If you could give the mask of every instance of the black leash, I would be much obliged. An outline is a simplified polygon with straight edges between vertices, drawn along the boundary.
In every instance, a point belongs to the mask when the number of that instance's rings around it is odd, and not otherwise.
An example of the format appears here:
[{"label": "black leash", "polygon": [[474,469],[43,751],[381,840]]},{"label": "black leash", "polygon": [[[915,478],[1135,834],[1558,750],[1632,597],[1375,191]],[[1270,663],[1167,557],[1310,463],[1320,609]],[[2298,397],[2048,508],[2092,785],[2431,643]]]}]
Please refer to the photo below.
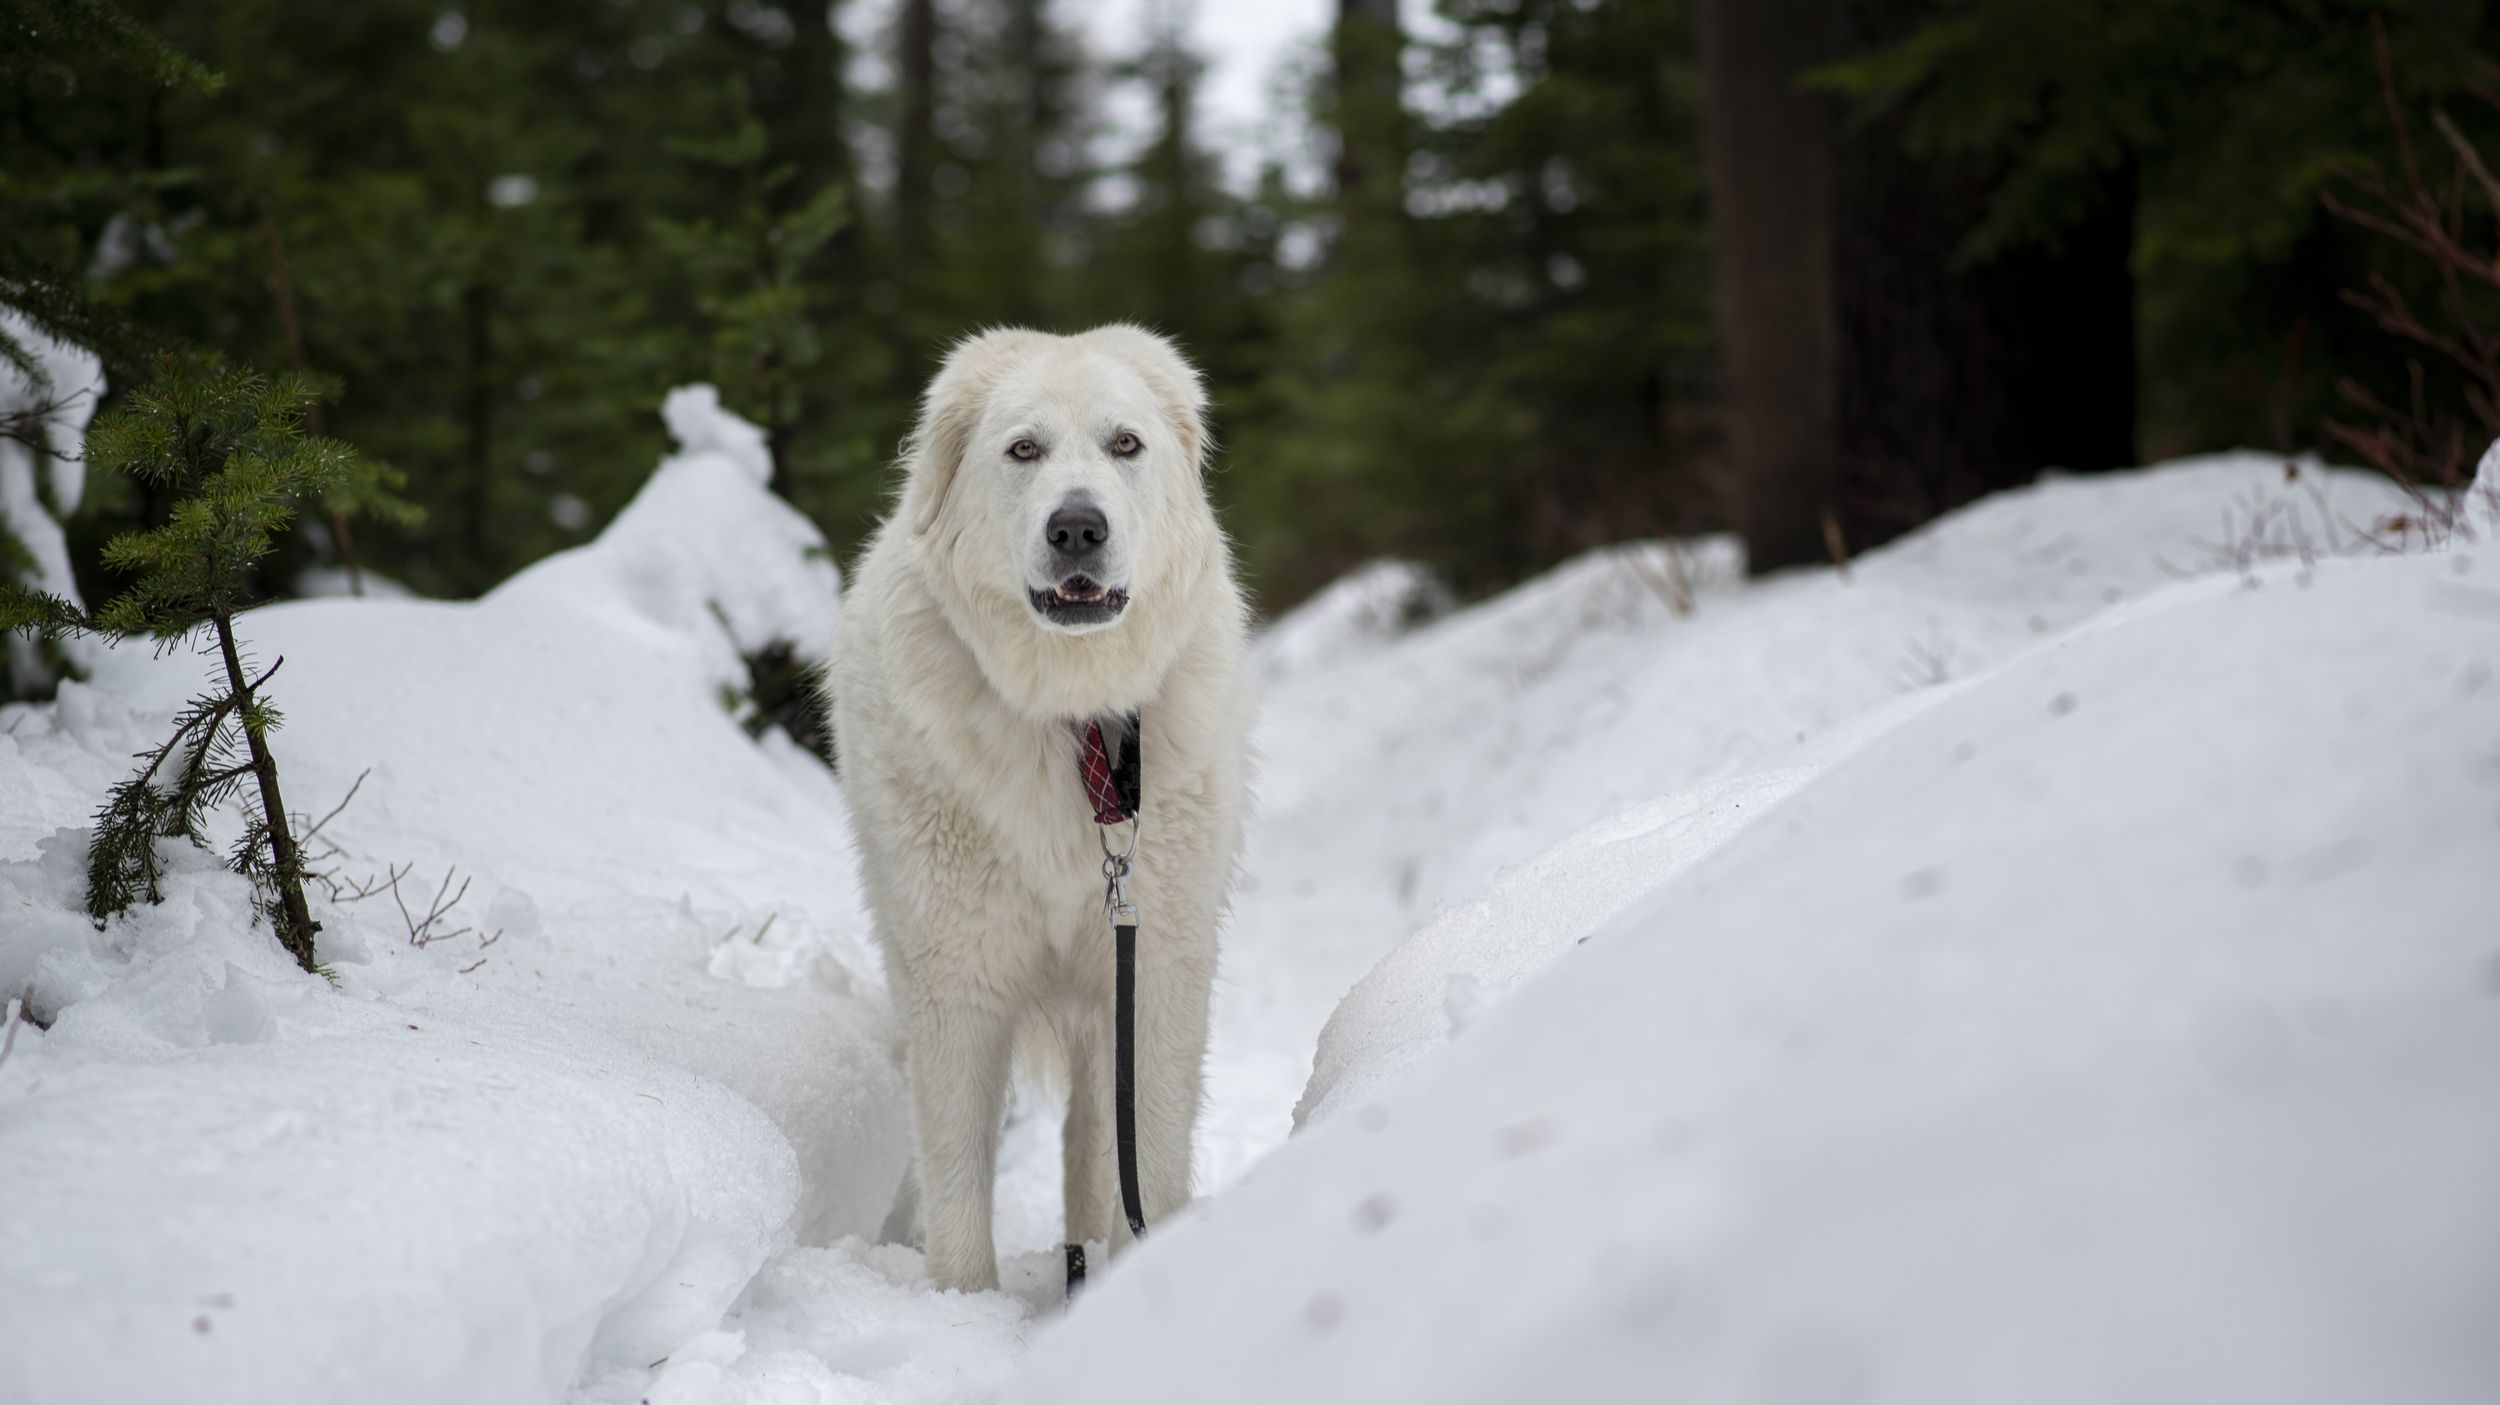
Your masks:
[{"label": "black leash", "polygon": [[1115,960],[1115,1120],[1119,1184],[1127,1221],[1134,1237],[1142,1238],[1146,1230],[1139,1181],[1134,1078],[1134,1022],[1136,911],[1123,902],[1114,907]]},{"label": "black leash", "polygon": [[[1115,755],[1098,720],[1080,727],[1079,770],[1094,811],[1104,858],[1106,915],[1113,929],[1115,950],[1115,1027],[1114,1112],[1118,1180],[1125,1216],[1133,1237],[1143,1238],[1146,1230],[1139,1176],[1135,1102],[1135,1005],[1137,910],[1127,900],[1125,886],[1140,828],[1139,814],[1142,804],[1142,730],[1138,713],[1125,717],[1124,744]],[[1067,1291],[1072,1295],[1086,1277],[1084,1244],[1066,1244]],[[1128,848],[1115,852],[1111,847],[1109,832],[1123,822],[1130,825]]]}]

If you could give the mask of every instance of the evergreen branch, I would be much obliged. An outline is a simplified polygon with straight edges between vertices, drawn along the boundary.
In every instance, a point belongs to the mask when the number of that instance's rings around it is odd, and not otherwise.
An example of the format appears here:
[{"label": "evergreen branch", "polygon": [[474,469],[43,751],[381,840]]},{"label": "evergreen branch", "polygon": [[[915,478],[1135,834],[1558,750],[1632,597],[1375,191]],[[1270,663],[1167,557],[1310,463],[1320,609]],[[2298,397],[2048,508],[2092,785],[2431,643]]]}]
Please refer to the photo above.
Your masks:
[{"label": "evergreen branch", "polygon": [[213,93],[223,86],[223,76],[173,46],[117,6],[102,0],[18,0],[0,15],[0,31],[10,42],[0,46],[0,76],[45,76],[57,84],[75,81],[57,54],[63,51],[94,55],[161,88]]},{"label": "evergreen branch", "polygon": [[[25,634],[42,641],[72,636],[101,635],[112,636],[118,633],[66,599],[14,581],[0,580],[0,634]],[[13,542],[14,537],[0,537],[0,541]]]}]

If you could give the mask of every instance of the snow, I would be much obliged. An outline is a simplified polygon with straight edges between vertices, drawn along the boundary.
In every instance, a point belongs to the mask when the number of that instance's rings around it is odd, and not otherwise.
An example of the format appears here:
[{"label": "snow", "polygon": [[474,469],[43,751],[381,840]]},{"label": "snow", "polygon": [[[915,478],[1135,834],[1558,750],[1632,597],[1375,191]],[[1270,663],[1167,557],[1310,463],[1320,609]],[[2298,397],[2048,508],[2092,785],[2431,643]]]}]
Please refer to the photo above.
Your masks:
[{"label": "snow", "polygon": [[0,307],[0,331],[24,349],[43,374],[45,385],[30,385],[15,366],[0,366],[0,414],[30,410],[51,402],[60,407],[44,421],[45,439],[50,452],[39,481],[27,447],[14,441],[0,442],[0,483],[7,483],[6,502],[12,514],[22,502],[33,503],[38,493],[55,513],[74,513],[82,500],[85,475],[81,456],[86,428],[106,387],[99,359],[82,348],[60,342],[37,330],[12,308]]},{"label": "snow", "polygon": [[[2282,458],[2236,453],[2117,476],[2058,477],[1975,504],[1837,572],[1803,570],[1746,583],[1729,543],[1687,543],[1681,565],[1696,600],[1690,616],[1676,614],[1659,587],[1677,566],[1657,543],[1591,553],[1491,601],[1397,637],[1344,648],[1310,675],[1276,674],[1308,626],[1299,616],[1279,622],[1264,655],[1258,806],[1215,1008],[1209,1108],[1201,1145],[1218,1188],[1286,1137],[1319,1034],[1339,1000],[1395,943],[1575,832],[1654,800],[1783,769],[1829,765],[1961,682],[2116,605],[2264,555],[2332,554],[2404,501],[2381,480],[2310,467],[2288,482]],[[1344,640],[1344,602],[1325,594],[1312,605],[1324,640]]]},{"label": "snow", "polygon": [[1456,604],[1448,588],[1426,569],[1412,562],[1385,560],[1360,568],[1326,587],[1257,636],[1254,648],[1262,696],[1295,678],[1311,675],[1380,649],[1416,625],[1448,613]]},{"label": "snow", "polygon": [[197,660],[122,649],[53,704],[0,710],[0,990],[33,996],[0,1072],[0,1204],[0,1306],[0,1398],[754,1405],[822,1401],[1414,1399],[2489,1399],[2500,1377],[2485,1327],[2500,1304],[2500,1116],[2490,1110],[2500,888],[2499,570],[2471,545],[2386,557],[2361,532],[2404,503],[2377,480],[2246,454],[2043,484],[1977,504],[1851,566],[1748,581],[1724,540],[1600,551],[1466,610],[1411,565],[1366,568],[1261,635],[1260,793],[1214,1009],[1199,1207],[1112,1266],[1060,1317],[1054,1094],[1019,1087],[1002,1158],[1003,1294],[941,1292],[893,1232],[909,1132],[896,1044],[834,778],[778,732],[750,741],[735,720],[746,652],[778,638],[820,655],[839,623],[839,578],[810,527],[768,495],[761,437],[692,387],[664,410],[680,448],[600,537],[467,604],[369,596],[272,606],[246,621],[289,722],[276,741],[292,807],[319,816],[343,878],[396,873],[418,919],[447,878],[468,933],[417,948],[391,895],[316,905],[338,989],[293,971],[212,856],[180,852],[166,899],[96,933],[79,911],[86,816],[197,681]]},{"label": "snow", "polygon": [[1419,1061],[1632,903],[1708,853],[1813,776],[1809,768],[1792,767],[1683,791],[1635,806],[1581,830],[1529,863],[1501,875],[1484,897],[1451,909],[1389,953],[1350,990],[1320,1033],[1313,1075],[1293,1113],[1296,1126],[1372,1097],[1406,1067]]},{"label": "snow", "polygon": [[[2500,1382],[2489,1326],[2500,1300],[2500,1114],[2488,1094],[2500,1066],[2500,864],[2499,566],[2465,549],[2392,559],[2279,560],[2162,589],[1931,697],[1803,782],[1774,770],[1757,783],[1793,793],[1751,824],[1679,845],[1660,821],[1707,810],[1710,792],[1636,810],[1575,838],[1400,948],[1339,1009],[1307,1098],[1321,1115],[1247,1179],[1153,1241],[1037,1347],[1009,1400],[1686,1398],[1799,1400],[2486,1400]],[[2105,562],[2091,524],[2185,508],[2238,466],[2214,464],[2008,495],[1862,566],[1858,587],[1915,599],[1956,568],[1999,589],[1933,599],[1959,639],[2004,637],[1981,613],[2056,608],[1988,564],[2043,516]],[[1661,880],[1580,943],[1566,938],[1624,895],[1624,845],[1649,846]],[[1454,1039],[1425,1033],[1459,978],[1478,980]],[[1717,680],[1679,648],[1697,688]]]},{"label": "snow", "polygon": [[417,593],[401,581],[369,570],[362,570],[353,577],[343,566],[315,565],[299,570],[293,580],[293,595],[308,598],[325,598],[360,595],[373,598],[403,599],[414,598]]},{"label": "snow", "polygon": [[470,885],[452,920],[481,930],[415,950],[391,895],[316,907],[339,992],[294,971],[251,920],[243,883],[187,850],[166,898],[97,934],[79,912],[85,817],[200,676],[196,659],[121,648],[53,705],[0,716],[0,990],[30,989],[51,1030],[23,1027],[0,1075],[0,1202],[44,1211],[0,1216],[0,1399],[549,1400],[589,1371],[645,1367],[719,1322],[773,1252],[879,1229],[906,1167],[902,1083],[831,777],[783,738],[751,743],[723,704],[745,677],[737,649],[784,626],[820,643],[838,606],[834,573],[805,522],[765,493],[733,430],[699,399],[672,418],[688,443],[598,543],[546,562],[479,603],[323,599],[254,612],[245,631],[261,658],[286,660],[270,689],[289,721],[275,743],[293,808],[318,816],[371,770],[328,830],[342,877],[373,880],[397,865],[416,914],[454,871]]}]

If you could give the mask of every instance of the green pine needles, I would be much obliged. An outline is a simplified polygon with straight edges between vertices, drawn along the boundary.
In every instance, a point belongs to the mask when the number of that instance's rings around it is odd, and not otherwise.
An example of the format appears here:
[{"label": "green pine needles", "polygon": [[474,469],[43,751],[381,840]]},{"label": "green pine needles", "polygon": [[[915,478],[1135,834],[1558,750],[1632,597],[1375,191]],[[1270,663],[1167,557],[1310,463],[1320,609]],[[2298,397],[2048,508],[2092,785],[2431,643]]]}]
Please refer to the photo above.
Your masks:
[{"label": "green pine needles", "polygon": [[175,499],[165,525],[116,537],[105,550],[106,565],[134,577],[127,590],[89,617],[64,601],[19,587],[0,587],[0,630],[51,636],[73,631],[191,642],[214,655],[210,686],[175,719],[173,734],[112,791],[97,815],[89,854],[88,909],[100,925],[139,899],[162,900],[160,838],[179,837],[205,845],[208,814],[250,790],[258,803],[231,855],[231,867],[250,879],[280,942],[307,972],[316,969],[316,933],[304,896],[304,862],[287,815],[270,738],[281,719],[263,692],[282,660],[255,671],[234,622],[255,603],[252,575],[305,504],[339,505],[405,518],[413,512],[393,495],[399,475],[337,441],[309,436],[302,421],[314,389],[305,377],[265,376],[209,363],[165,362],[159,380],[99,419],[88,437],[89,465],[125,472]]},{"label": "green pine needles", "polygon": [[731,406],[764,427],[771,464],[770,489],[788,501],[798,492],[792,442],[802,410],[800,390],[822,355],[803,267],[849,223],[844,187],[827,185],[778,213],[797,167],[770,160],[767,131],[755,115],[747,86],[741,78],[728,86],[734,126],[725,136],[668,141],[670,153],[727,175],[736,185],[728,219],[717,223],[708,216],[687,222],[655,217],[651,227],[658,248],[690,273],[698,290],[698,307],[713,325],[714,376]]}]

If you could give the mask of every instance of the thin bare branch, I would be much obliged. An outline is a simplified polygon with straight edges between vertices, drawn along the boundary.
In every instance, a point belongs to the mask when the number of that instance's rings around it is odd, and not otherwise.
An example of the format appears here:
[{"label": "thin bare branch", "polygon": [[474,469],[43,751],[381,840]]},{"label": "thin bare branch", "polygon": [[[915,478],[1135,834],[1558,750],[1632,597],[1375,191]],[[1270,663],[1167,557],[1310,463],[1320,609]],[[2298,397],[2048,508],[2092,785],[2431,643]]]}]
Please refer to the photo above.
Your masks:
[{"label": "thin bare branch", "polygon": [[355,797],[363,782],[372,773],[369,767],[359,773],[339,802],[317,822],[308,827],[299,842],[308,842],[321,835],[326,826],[342,812]]}]

